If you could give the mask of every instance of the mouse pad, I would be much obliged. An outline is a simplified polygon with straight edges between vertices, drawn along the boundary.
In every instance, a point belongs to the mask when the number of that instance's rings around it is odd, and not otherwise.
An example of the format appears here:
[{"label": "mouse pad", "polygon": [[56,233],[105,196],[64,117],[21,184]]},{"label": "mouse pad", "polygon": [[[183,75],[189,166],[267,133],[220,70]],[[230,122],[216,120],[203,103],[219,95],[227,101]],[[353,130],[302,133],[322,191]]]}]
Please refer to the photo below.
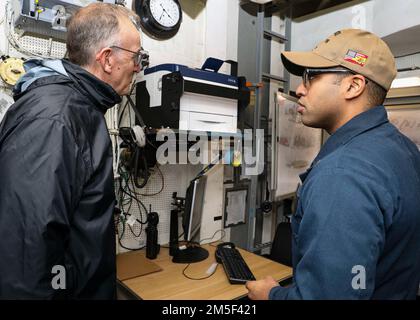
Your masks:
[{"label": "mouse pad", "polygon": [[145,275],[163,270],[157,264],[148,259],[140,252],[125,252],[127,253],[117,254],[117,278],[122,281],[136,277]]}]

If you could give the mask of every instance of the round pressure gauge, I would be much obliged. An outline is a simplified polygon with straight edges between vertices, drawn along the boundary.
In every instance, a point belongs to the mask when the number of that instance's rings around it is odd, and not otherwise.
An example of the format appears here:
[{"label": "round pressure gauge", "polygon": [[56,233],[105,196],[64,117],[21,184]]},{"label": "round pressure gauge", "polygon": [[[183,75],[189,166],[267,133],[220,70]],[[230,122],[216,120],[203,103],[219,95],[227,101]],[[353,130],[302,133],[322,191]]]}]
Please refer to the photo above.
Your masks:
[{"label": "round pressure gauge", "polygon": [[173,37],[179,29],[182,19],[182,11],[179,2],[176,0],[136,0],[135,5],[135,12],[139,15],[143,29],[153,37],[159,39],[167,39]]}]

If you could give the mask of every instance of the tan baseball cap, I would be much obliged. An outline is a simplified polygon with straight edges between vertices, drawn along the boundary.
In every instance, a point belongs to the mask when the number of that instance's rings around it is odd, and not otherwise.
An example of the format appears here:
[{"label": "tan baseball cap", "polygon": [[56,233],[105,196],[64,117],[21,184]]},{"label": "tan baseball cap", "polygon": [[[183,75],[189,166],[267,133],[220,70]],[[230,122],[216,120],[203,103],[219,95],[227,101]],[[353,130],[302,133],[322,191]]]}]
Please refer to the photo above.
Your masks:
[{"label": "tan baseball cap", "polygon": [[386,43],[377,36],[367,31],[356,29],[344,29],[335,33],[319,44],[311,52],[304,52],[290,51],[281,53],[282,60],[284,65],[289,72],[295,75],[301,76],[306,68],[325,68],[341,66],[360,74],[373,81],[388,91],[397,73],[394,57]]}]

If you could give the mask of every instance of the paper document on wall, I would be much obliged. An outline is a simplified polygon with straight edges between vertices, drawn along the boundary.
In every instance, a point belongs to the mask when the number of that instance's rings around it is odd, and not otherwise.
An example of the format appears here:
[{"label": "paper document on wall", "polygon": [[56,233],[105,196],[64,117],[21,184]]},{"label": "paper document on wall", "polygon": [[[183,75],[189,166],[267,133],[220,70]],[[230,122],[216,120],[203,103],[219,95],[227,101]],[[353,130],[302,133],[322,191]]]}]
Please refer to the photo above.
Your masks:
[{"label": "paper document on wall", "polygon": [[413,141],[417,146],[420,151],[420,105],[413,105],[411,106],[387,107],[389,121],[396,127],[405,135]]},{"label": "paper document on wall", "polygon": [[320,150],[322,139],[322,130],[308,127],[303,124],[301,120],[300,115],[297,111],[297,99],[277,92],[277,105],[278,109],[277,126],[277,179],[276,198],[282,197],[291,193],[295,192],[300,181],[299,174],[305,172],[312,162]]},{"label": "paper document on wall", "polygon": [[247,196],[247,190],[236,190],[227,192],[226,220],[225,223],[226,226],[234,225],[245,222],[245,215]]}]

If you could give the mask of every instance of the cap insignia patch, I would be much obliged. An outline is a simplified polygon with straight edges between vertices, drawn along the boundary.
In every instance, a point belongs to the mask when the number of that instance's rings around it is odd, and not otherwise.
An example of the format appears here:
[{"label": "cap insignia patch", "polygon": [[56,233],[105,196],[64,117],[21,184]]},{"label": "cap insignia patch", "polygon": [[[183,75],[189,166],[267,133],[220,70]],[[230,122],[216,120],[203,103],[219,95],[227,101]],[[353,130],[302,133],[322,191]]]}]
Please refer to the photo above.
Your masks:
[{"label": "cap insignia patch", "polygon": [[361,66],[363,67],[366,64],[368,57],[367,55],[360,53],[357,52],[353,50],[348,50],[347,54],[345,55],[344,60]]}]

